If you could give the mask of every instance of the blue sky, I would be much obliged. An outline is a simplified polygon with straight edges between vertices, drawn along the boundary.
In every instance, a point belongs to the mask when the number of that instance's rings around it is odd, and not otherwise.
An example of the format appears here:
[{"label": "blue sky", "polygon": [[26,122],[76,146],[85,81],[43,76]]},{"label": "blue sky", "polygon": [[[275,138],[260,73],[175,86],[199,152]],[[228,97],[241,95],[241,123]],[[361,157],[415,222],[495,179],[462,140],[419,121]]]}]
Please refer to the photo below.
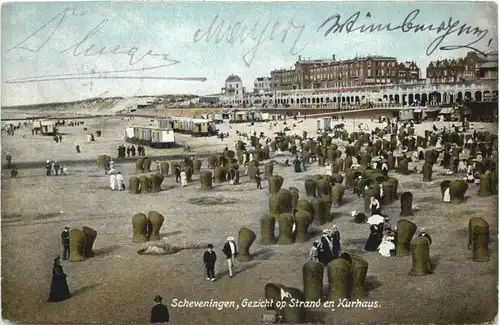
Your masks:
[{"label": "blue sky", "polygon": [[[290,68],[298,57],[330,58],[334,53],[339,60],[368,55],[384,55],[397,57],[400,61],[415,60],[425,76],[425,68],[430,60],[464,56],[468,50],[435,51],[430,55],[426,54],[429,44],[447,31],[404,32],[400,30],[368,33],[342,31],[325,37],[326,28],[317,29],[328,17],[338,14],[342,23],[359,10],[360,14],[355,26],[372,23],[399,26],[412,10],[421,10],[412,23],[438,26],[451,17],[453,22],[460,20],[458,27],[465,23],[488,31],[483,39],[472,46],[480,51],[487,52],[498,50],[497,19],[497,8],[495,3],[465,2],[416,2],[203,2],[75,2],[17,3],[2,6],[1,26],[2,30],[2,106],[77,100],[91,97],[132,96],[177,93],[208,94],[219,92],[227,76],[232,73],[241,76],[248,91],[252,88],[255,77],[269,75],[271,70],[278,68]],[[24,78],[43,77],[63,74],[72,78],[84,76],[106,77],[121,76],[135,79],[81,79],[22,82]],[[447,36],[441,45],[463,45],[477,39],[473,34],[457,36],[456,32]],[[217,26],[223,22],[226,37],[217,42],[214,36],[209,40],[203,36],[215,20]],[[237,32],[249,35],[242,41]],[[118,73],[103,72],[137,70]],[[174,77],[182,79],[157,79]]]}]

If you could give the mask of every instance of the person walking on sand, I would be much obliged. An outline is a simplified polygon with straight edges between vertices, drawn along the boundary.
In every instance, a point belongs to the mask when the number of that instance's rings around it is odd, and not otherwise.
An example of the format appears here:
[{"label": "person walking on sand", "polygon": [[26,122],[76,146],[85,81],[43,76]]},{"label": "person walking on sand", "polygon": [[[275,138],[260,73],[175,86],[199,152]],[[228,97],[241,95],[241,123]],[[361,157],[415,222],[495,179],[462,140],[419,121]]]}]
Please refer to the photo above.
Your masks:
[{"label": "person walking on sand", "polygon": [[58,176],[59,174],[60,165],[58,161],[56,161],[55,160],[54,165],[55,176]]},{"label": "person walking on sand", "polygon": [[120,191],[126,190],[125,189],[125,187],[123,175],[122,176],[121,172],[118,172],[116,176],[117,185],[117,189]]},{"label": "person walking on sand", "polygon": [[235,263],[235,257],[237,257],[238,253],[236,249],[236,245],[234,241],[234,237],[230,236],[229,236],[223,248],[223,251],[226,256],[227,261],[228,265],[229,275],[231,279],[233,276],[233,267]]},{"label": "person walking on sand", "polygon": [[117,181],[115,180],[117,180],[115,172],[114,174],[113,172],[110,176],[109,180],[110,184],[110,188],[114,191],[117,190],[116,185],[117,185]]},{"label": "person walking on sand", "polygon": [[49,159],[48,161],[47,159],[46,164],[46,176],[51,176],[52,172],[51,174],[52,169],[52,165]]},{"label": "person walking on sand", "polygon": [[61,238],[63,247],[63,260],[67,260],[69,257],[69,228],[70,227],[66,226],[61,234]]},{"label": "person walking on sand", "polygon": [[181,171],[178,165],[177,167],[176,165],[175,172],[176,183],[178,183],[181,175]]},{"label": "person walking on sand", "polygon": [[262,189],[262,180],[260,172],[259,174],[258,172],[255,176],[257,187],[257,189]]},{"label": "person walking on sand", "polygon": [[318,241],[314,241],[313,246],[310,250],[309,254],[309,258],[312,262],[313,261],[319,262],[319,251],[318,249],[319,245]]},{"label": "person walking on sand", "polygon": [[58,255],[54,260],[53,266],[51,287],[49,297],[47,301],[50,302],[58,302],[66,300],[72,297],[70,293],[66,278],[67,277],[64,271],[60,262],[60,256]]},{"label": "person walking on sand", "polygon": [[208,248],[204,253],[203,259],[206,271],[207,276],[206,280],[215,281],[215,271],[214,271],[216,260],[216,255],[215,251],[213,251],[214,246],[212,244],[208,244]]},{"label": "person walking on sand", "polygon": [[10,153],[11,152],[7,152],[6,156],[7,164],[7,168],[11,168],[11,165],[12,157]]},{"label": "person walking on sand", "polygon": [[168,323],[169,321],[169,311],[167,306],[163,304],[162,303],[162,297],[158,294],[154,299],[154,300],[157,304],[152,308],[151,313],[151,323]]}]

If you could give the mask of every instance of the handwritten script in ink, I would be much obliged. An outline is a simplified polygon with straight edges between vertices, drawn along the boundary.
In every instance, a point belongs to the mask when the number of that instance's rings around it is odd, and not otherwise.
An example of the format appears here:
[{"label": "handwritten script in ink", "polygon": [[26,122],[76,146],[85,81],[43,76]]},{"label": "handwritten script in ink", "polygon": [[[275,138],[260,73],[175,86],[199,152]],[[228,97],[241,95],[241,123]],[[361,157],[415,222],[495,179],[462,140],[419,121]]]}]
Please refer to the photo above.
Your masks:
[{"label": "handwritten script in ink", "polygon": [[[359,11],[352,15],[344,21],[340,14],[333,15],[326,19],[319,27],[317,31],[326,28],[324,34],[325,38],[331,34],[350,33],[357,32],[362,33],[391,32],[416,33],[427,32],[435,33],[437,36],[429,45],[426,52],[427,55],[431,55],[438,49],[444,51],[466,48],[477,52],[486,55],[486,54],[474,47],[488,35],[488,30],[482,29],[478,27],[474,27],[466,23],[461,23],[460,20],[455,20],[451,17],[447,20],[436,24],[414,23],[421,11],[417,9],[411,12],[406,16],[401,24],[397,25],[390,23],[382,23],[358,24],[358,20],[362,14]],[[445,41],[451,35],[463,37],[471,35],[472,40],[459,45],[442,45]],[[369,12],[365,16],[366,19],[372,18]],[[490,37],[487,46],[491,46],[492,39]]]},{"label": "handwritten script in ink", "polygon": [[[206,81],[205,77],[169,77],[120,75],[123,73],[152,71],[178,64],[181,62],[171,58],[168,53],[158,53],[150,49],[143,51],[136,47],[128,47],[123,48],[119,45],[111,46],[97,46],[92,40],[103,35],[102,29],[109,23],[109,19],[103,19],[89,31],[79,40],[74,41],[74,44],[67,48],[62,49],[54,54],[67,55],[84,58],[91,57],[102,57],[107,56],[116,58],[117,62],[124,61],[123,69],[103,71],[92,71],[77,73],[38,76],[16,79],[8,81],[6,83],[22,83],[58,80],[85,79],[156,79],[175,80],[198,81]],[[11,48],[6,51],[8,52],[16,50],[34,53],[38,53],[43,50],[55,34],[62,29],[63,23],[81,16],[88,16],[84,19],[89,19],[88,15],[75,9],[66,8],[34,32]],[[49,34],[45,38],[39,39],[37,36],[42,33]],[[141,62],[146,66],[138,67]]]},{"label": "handwritten script in ink", "polygon": [[212,42],[216,44],[223,42],[233,45],[238,44],[250,43],[251,47],[242,57],[245,64],[250,67],[253,61],[258,54],[264,44],[272,42],[280,42],[281,44],[290,43],[289,52],[293,55],[298,54],[307,44],[299,50],[298,47],[306,26],[302,25],[298,25],[291,19],[287,22],[270,21],[266,22],[256,21],[255,23],[246,25],[239,22],[226,22],[217,15],[212,21],[209,27],[205,29],[197,29],[192,39],[196,43],[203,41],[207,43]]}]

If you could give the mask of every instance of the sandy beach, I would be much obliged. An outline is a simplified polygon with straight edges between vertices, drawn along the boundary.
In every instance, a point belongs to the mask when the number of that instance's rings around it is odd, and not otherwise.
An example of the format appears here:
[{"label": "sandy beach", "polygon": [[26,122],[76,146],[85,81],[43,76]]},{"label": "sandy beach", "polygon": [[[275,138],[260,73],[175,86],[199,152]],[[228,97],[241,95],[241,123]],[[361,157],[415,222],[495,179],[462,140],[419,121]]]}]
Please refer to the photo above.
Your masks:
[{"label": "sandy beach", "polygon": [[[315,235],[307,243],[266,246],[260,244],[260,218],[267,213],[269,196],[266,179],[261,191],[243,175],[241,185],[215,184],[211,191],[201,191],[197,174],[187,188],[181,188],[172,175],[164,179],[161,193],[135,195],[110,190],[108,177],[94,165],[74,164],[68,166],[69,176],[47,177],[43,168],[19,169],[20,178],[12,179],[8,170],[2,168],[2,318],[19,322],[148,322],[154,296],[160,293],[169,304],[172,299],[234,301],[239,304],[243,299],[257,300],[264,297],[264,284],[272,282],[302,289],[302,266],[306,261]],[[369,226],[351,222],[351,210],[362,211],[363,201],[347,190],[341,208],[332,208],[336,219],[320,228],[311,226],[309,232],[316,234],[336,223],[342,236],[342,249],[358,252],[368,263],[369,301],[378,301],[380,308],[364,308],[312,309],[309,319],[311,323],[345,324],[376,323],[477,323],[493,319],[497,313],[498,243],[497,196],[477,197],[477,185],[469,185],[467,203],[454,205],[441,202],[439,183],[446,179],[458,179],[464,175],[446,176],[444,168],[434,165],[433,182],[423,183],[421,174],[404,176],[390,172],[399,179],[398,192],[411,191],[416,209],[412,221],[432,235],[431,258],[436,267],[433,274],[421,278],[407,275],[412,265],[411,256],[386,258],[377,253],[362,251],[369,234]],[[32,134],[29,128],[19,129],[13,137],[2,134],[2,163],[7,152],[11,153],[14,165],[18,161],[73,160],[95,159],[103,153],[116,158],[118,145],[124,144],[124,127],[134,125],[150,125],[151,119],[109,118],[85,119],[88,132],[82,126],[61,128],[63,143],[55,143],[52,138]],[[202,261],[203,249],[185,250],[169,256],[138,255],[137,251],[147,245],[132,242],[132,216],[138,212],[158,211],[166,217],[161,231],[162,241],[184,247],[213,243],[218,257],[216,273],[223,276],[213,283],[205,281]],[[80,263],[62,262],[73,297],[65,302],[46,303],[50,285],[52,260],[61,252],[60,233],[65,225],[73,228],[90,227],[99,232],[94,247],[96,256]],[[264,308],[217,309],[211,308],[170,308],[171,323],[260,323]],[[220,131],[229,133],[229,139],[199,138],[176,134],[177,143],[191,146],[193,153],[220,153],[226,145],[233,151],[238,131],[264,133],[268,136],[285,128],[281,121],[277,127],[270,129],[269,123],[218,125]],[[254,261],[237,263],[237,276],[229,279],[221,250],[227,236],[237,237],[240,227],[248,227],[258,235],[250,250],[255,256]],[[467,221],[474,216],[481,216],[490,223],[490,262],[475,263],[467,246]],[[294,173],[293,167],[275,166],[275,173],[285,177],[283,188],[298,187],[301,199],[305,199],[304,179],[313,174],[324,174],[324,168],[312,164],[305,173]],[[304,130],[314,137],[316,119],[290,120],[286,123],[292,130],[286,133],[301,135]],[[129,176],[136,176],[135,163],[114,159],[116,168],[123,173],[127,187]],[[399,219],[400,202],[382,207],[394,226]],[[380,125],[367,119],[358,118],[344,122],[348,131],[362,122],[372,129]],[[181,154],[182,149],[145,149],[148,156]],[[99,129],[104,133],[94,142],[87,142],[86,135]],[[416,133],[420,135],[433,124],[425,122],[416,126]],[[493,130],[493,125],[474,123],[476,129]],[[279,162],[291,157],[287,154],[278,156],[271,156]],[[82,154],[76,154],[75,144],[80,144]],[[420,168],[423,162],[409,165]],[[205,159],[202,170],[209,169]]]}]

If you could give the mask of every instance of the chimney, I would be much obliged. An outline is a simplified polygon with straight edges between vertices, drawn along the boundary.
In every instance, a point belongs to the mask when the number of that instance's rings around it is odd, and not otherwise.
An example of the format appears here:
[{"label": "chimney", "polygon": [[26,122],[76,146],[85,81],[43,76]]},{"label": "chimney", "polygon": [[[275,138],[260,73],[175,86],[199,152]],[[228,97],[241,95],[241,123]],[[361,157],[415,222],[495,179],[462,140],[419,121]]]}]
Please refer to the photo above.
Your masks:
[{"label": "chimney", "polygon": [[332,60],[335,61],[336,59],[336,57],[334,53],[332,56]]},{"label": "chimney", "polygon": [[301,55],[299,55],[298,58],[299,61],[301,61]]}]

